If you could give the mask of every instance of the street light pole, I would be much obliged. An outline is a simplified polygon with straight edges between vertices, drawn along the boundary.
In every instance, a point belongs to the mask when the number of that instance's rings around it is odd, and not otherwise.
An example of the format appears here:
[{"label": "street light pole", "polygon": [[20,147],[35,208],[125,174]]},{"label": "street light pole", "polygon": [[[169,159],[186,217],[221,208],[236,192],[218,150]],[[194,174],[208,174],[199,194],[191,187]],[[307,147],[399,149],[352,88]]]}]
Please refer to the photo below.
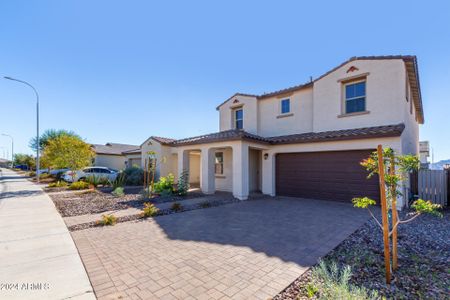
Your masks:
[{"label": "street light pole", "polygon": [[13,168],[14,163],[13,165],[14,157],[14,140],[12,136],[8,134],[2,133],[3,136],[6,136],[10,138],[11,140],[11,150],[12,148],[11,157],[11,164]]},{"label": "street light pole", "polygon": [[40,160],[39,155],[40,146],[39,139],[39,95],[37,91],[32,85],[25,81],[6,76],[3,78],[10,80],[19,82],[24,84],[32,88],[35,93],[36,97],[36,131],[37,129],[36,139],[37,143],[36,148],[36,180],[38,184],[39,182],[39,171],[40,163],[39,165]]}]

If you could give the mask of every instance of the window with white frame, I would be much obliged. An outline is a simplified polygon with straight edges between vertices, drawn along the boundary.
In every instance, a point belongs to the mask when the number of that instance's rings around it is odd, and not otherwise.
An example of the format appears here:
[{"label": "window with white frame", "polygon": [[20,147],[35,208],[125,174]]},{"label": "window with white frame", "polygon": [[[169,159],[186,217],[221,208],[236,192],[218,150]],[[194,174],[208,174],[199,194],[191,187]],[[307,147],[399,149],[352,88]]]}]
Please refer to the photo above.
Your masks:
[{"label": "window with white frame", "polygon": [[344,85],[345,101],[345,113],[350,114],[348,113],[364,112],[366,109],[366,81],[365,80],[361,81],[348,83]]},{"label": "window with white frame", "polygon": [[243,129],[243,110],[241,107],[240,109],[236,109],[234,112],[234,117],[235,129]]},{"label": "window with white frame", "polygon": [[281,104],[280,106],[281,110],[281,114],[285,114],[290,113],[290,99],[288,98],[289,99],[285,99],[281,100]]},{"label": "window with white frame", "polygon": [[218,175],[223,175],[223,152],[216,152],[215,155],[215,174]]}]

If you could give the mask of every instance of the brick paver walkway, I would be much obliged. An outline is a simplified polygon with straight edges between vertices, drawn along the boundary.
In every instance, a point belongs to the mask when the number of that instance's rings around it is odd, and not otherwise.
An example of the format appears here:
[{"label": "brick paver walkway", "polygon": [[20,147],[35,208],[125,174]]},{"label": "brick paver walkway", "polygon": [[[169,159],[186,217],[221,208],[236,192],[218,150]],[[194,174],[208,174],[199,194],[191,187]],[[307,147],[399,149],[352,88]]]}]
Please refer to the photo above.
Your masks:
[{"label": "brick paver walkway", "polygon": [[278,198],[255,200],[158,217],[140,222],[120,223],[113,227],[93,228],[72,233],[98,298],[103,299],[266,299],[281,291],[321,257],[327,253],[367,220],[367,214],[346,204],[323,201],[276,197]]}]

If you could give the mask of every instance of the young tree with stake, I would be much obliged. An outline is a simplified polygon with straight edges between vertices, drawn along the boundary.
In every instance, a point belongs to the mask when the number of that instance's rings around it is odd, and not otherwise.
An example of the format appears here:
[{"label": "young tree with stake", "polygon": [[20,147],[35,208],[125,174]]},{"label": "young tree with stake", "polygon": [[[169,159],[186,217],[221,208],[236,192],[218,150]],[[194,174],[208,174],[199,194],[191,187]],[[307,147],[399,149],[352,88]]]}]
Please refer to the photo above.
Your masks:
[{"label": "young tree with stake", "polygon": [[[420,163],[419,159],[415,156],[411,155],[397,155],[392,148],[383,148],[379,145],[377,151],[372,153],[369,158],[362,161],[361,164],[369,172],[368,179],[378,173],[379,177],[380,187],[382,223],[381,224],[370,209],[370,206],[375,205],[376,201],[367,197],[357,198],[352,199],[355,207],[368,209],[369,213],[383,232],[385,253],[386,283],[390,283],[390,276],[391,270],[390,266],[391,260],[389,251],[391,237],[392,239],[392,270],[394,271],[398,268],[397,256],[398,258],[397,245],[397,230],[399,225],[410,222],[422,214],[426,213],[441,216],[443,215],[437,210],[440,209],[440,205],[434,204],[429,201],[419,199],[414,202],[411,207],[414,211],[408,214],[407,218],[402,220],[398,217],[397,206],[397,197],[402,195],[399,186],[406,178],[409,173],[414,170],[418,170]],[[391,217],[389,221],[389,214]]]}]

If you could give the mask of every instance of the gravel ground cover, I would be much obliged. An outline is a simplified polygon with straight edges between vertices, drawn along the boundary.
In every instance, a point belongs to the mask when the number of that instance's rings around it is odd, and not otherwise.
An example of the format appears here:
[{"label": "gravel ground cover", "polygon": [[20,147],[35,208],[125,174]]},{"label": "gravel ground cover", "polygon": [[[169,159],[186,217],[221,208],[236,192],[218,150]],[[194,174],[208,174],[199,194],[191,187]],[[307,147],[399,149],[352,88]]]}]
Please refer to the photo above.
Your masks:
[{"label": "gravel ground cover", "polygon": [[[398,231],[398,259],[399,265],[398,269],[394,274],[394,283],[387,287],[385,281],[382,232],[373,220],[369,221],[332,251],[323,260],[327,262],[336,262],[339,266],[350,265],[353,274],[350,283],[356,286],[378,291],[379,295],[388,299],[449,299],[450,287],[450,210],[446,209],[442,218],[425,215],[418,218],[410,223],[402,224]],[[274,300],[289,299],[308,299],[306,286],[311,283],[311,271],[310,269],[274,298]]]},{"label": "gravel ground cover", "polygon": [[62,217],[66,217],[89,214],[101,213],[107,211],[126,209],[132,207],[142,209],[145,202],[159,203],[176,201],[178,202],[203,196],[202,192],[194,191],[183,197],[175,195],[164,197],[157,197],[150,199],[143,199],[140,193],[141,189],[133,187],[131,188],[125,188],[125,196],[117,197],[111,194],[112,188],[103,188],[96,190],[86,190],[74,192],[62,193],[49,193],[50,198],[51,197]]},{"label": "gravel ground cover", "polygon": [[[179,213],[192,210],[199,209],[214,207],[231,203],[240,201],[230,195],[223,195],[219,197],[214,197],[214,199],[210,201],[205,200],[203,203],[196,204],[183,206],[181,210],[174,211],[170,208],[162,209],[159,212],[155,217],[176,213]],[[95,221],[91,222],[70,226],[68,227],[69,231],[74,231],[81,230],[93,227],[99,227],[104,226]],[[141,221],[147,219],[140,214],[134,214],[126,216],[117,218],[117,223],[132,221]]]}]

